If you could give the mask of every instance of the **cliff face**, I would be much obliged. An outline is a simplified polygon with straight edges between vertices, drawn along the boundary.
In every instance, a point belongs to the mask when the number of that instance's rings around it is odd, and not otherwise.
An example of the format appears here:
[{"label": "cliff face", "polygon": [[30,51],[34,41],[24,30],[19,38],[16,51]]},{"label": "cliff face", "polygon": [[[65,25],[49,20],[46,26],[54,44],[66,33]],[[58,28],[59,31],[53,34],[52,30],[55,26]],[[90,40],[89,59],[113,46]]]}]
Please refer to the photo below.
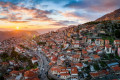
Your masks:
[{"label": "cliff face", "polygon": [[114,11],[105,15],[100,18],[99,18],[95,21],[99,21],[110,20],[120,20],[120,9],[118,9]]}]

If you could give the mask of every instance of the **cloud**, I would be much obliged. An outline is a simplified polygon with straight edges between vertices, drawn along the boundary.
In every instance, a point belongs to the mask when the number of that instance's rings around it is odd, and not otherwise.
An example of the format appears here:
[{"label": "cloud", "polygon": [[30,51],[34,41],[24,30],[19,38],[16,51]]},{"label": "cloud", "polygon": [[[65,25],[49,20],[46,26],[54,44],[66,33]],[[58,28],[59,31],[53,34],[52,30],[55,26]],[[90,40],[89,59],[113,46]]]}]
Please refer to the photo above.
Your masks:
[{"label": "cloud", "polygon": [[59,22],[55,22],[52,24],[50,25],[59,26],[66,26],[75,24],[79,24],[77,22],[73,21],[57,21]]},{"label": "cloud", "polygon": [[81,0],[79,1],[75,2],[77,1],[72,1],[65,5],[64,7],[67,7],[77,9],[85,9],[87,11],[102,12],[111,11],[112,10],[120,7],[120,0]]},{"label": "cloud", "polygon": [[29,21],[21,21],[17,20],[19,21],[10,21],[8,22],[17,23],[25,23]]},{"label": "cloud", "polygon": [[[1,13],[4,15],[0,15],[1,16],[5,16],[8,18],[3,18],[11,22],[16,22],[14,23],[18,22],[16,23],[26,22],[34,20],[45,21],[49,21],[53,19],[47,17],[47,15],[51,14],[52,12],[51,11],[41,10],[34,8],[30,9],[18,6],[15,5],[11,3],[7,2],[0,2],[0,7],[2,8]],[[7,12],[7,14],[3,12],[6,10]],[[1,19],[3,19],[2,17]]]},{"label": "cloud", "polygon": [[65,12],[60,14],[62,14],[62,15],[68,18],[72,18],[77,19],[86,20],[87,19],[86,16],[87,18],[86,14],[84,14],[77,12]]}]

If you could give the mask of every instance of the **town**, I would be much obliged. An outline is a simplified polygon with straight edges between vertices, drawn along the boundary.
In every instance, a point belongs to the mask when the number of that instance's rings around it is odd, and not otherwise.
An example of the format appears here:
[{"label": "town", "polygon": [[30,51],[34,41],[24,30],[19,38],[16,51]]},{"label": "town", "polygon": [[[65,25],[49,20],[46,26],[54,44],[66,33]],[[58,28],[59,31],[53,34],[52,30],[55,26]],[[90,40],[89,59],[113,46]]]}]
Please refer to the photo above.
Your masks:
[{"label": "town", "polygon": [[[1,42],[0,59],[0,70],[1,80],[3,79],[8,80],[116,80],[120,79],[120,41],[117,35],[112,33],[115,29],[110,29],[113,25],[117,24],[119,25],[113,28],[118,28],[120,24],[117,22],[105,21],[107,22],[91,22],[81,25],[68,27],[67,29],[54,31],[30,38],[22,38],[18,39],[12,38],[12,39]],[[106,24],[103,23],[108,23],[107,27],[106,29]],[[112,36],[112,35],[116,35],[117,36]],[[112,26],[109,24],[113,24]]]}]

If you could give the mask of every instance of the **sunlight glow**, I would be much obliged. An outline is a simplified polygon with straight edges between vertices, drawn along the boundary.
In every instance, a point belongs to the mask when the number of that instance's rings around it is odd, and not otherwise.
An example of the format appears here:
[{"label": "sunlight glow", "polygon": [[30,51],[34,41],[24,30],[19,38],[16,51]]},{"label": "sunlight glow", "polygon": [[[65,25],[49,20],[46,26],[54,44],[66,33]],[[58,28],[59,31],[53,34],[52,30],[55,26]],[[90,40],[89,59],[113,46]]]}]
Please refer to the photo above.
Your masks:
[{"label": "sunlight glow", "polygon": [[17,25],[16,29],[19,30],[20,29]]}]

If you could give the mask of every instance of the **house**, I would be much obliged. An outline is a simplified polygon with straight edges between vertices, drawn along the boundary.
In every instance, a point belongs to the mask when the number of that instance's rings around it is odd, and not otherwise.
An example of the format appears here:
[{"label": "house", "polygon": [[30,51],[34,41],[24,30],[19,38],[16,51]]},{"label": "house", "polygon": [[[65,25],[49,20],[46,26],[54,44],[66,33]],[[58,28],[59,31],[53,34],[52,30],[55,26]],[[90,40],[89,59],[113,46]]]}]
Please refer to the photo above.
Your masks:
[{"label": "house", "polygon": [[80,46],[80,44],[78,43],[73,43],[73,48],[79,48]]},{"label": "house", "polygon": [[100,56],[96,55],[94,55],[92,56],[93,60],[99,60],[100,58]]},{"label": "house", "polygon": [[2,67],[8,67],[9,65],[9,63],[7,62],[2,62]]},{"label": "house", "polygon": [[101,71],[90,72],[91,77],[95,79],[95,78],[99,77],[102,77],[109,74],[109,72],[105,70],[101,70]]},{"label": "house", "polygon": [[75,62],[79,62],[80,60],[80,55],[78,54],[76,54],[72,56],[72,61]]},{"label": "house", "polygon": [[93,47],[91,46],[87,47],[86,48],[86,49],[88,53],[92,53],[93,51]]},{"label": "house", "polygon": [[69,71],[67,70],[63,70],[59,73],[61,74],[65,73],[69,73]]},{"label": "house", "polygon": [[88,56],[84,56],[84,60],[81,61],[83,62],[91,60],[92,59]]},{"label": "house", "polygon": [[120,40],[114,40],[114,45],[119,44],[120,44]]},{"label": "house", "polygon": [[94,72],[95,70],[94,66],[92,65],[90,65],[90,68],[91,72]]},{"label": "house", "polygon": [[77,67],[77,69],[81,71],[82,67],[83,69],[83,64],[81,63],[77,63],[76,62],[75,67]]},{"label": "house", "polygon": [[115,48],[116,48],[120,47],[120,40],[114,40],[114,44]]},{"label": "house", "polygon": [[27,79],[31,79],[37,77],[38,75],[32,71],[26,71],[24,74],[24,78]]},{"label": "house", "polygon": [[103,39],[99,39],[100,41],[100,46],[104,46],[104,40]]},{"label": "house", "polygon": [[86,50],[84,49],[82,49],[82,55],[87,56],[88,54]]},{"label": "house", "polygon": [[61,70],[58,66],[53,66],[50,70],[53,75],[57,75],[60,74]]},{"label": "house", "polygon": [[71,80],[78,80],[78,72],[77,67],[72,67],[71,70]]},{"label": "house", "polygon": [[96,39],[95,42],[95,44],[99,46],[103,46],[104,44],[104,40],[102,39]]},{"label": "house", "polygon": [[120,67],[118,66],[115,66],[111,67],[113,71],[120,74]]},{"label": "house", "polygon": [[23,80],[24,76],[23,78],[23,74],[22,71],[18,71],[12,70],[14,71],[11,71],[9,76],[5,77],[3,77],[7,80]]},{"label": "house", "polygon": [[100,45],[100,40],[98,39],[96,39],[95,42],[96,45]]},{"label": "house", "polygon": [[119,66],[119,63],[118,62],[115,62],[107,64],[109,67],[118,66]]},{"label": "house", "polygon": [[104,52],[101,50],[96,50],[97,55],[98,54],[102,54]]},{"label": "house", "polygon": [[71,53],[72,51],[73,50],[69,49],[68,48],[67,53]]},{"label": "house", "polygon": [[36,77],[31,80],[41,80],[37,77]]},{"label": "house", "polygon": [[110,45],[105,45],[105,52],[108,54],[112,53],[112,46]]},{"label": "house", "polygon": [[83,38],[82,36],[82,40],[85,44],[87,40],[87,37],[84,36]]},{"label": "house", "polygon": [[15,61],[14,60],[10,60],[9,63],[10,65],[14,65],[15,63]]},{"label": "house", "polygon": [[105,45],[109,45],[109,40],[105,40]]},{"label": "house", "polygon": [[89,38],[87,41],[87,44],[91,44],[92,42],[91,38],[90,40]]},{"label": "house", "polygon": [[34,68],[36,69],[32,69],[29,71],[33,71],[33,72],[38,74],[39,72],[39,68]]},{"label": "house", "polygon": [[54,64],[55,63],[51,62],[50,61],[49,66],[53,66]]},{"label": "house", "polygon": [[32,61],[33,65],[34,63],[38,62],[38,59],[35,57],[32,58]]},{"label": "house", "polygon": [[118,49],[118,55],[120,58],[120,46]]},{"label": "house", "polygon": [[58,58],[59,57],[57,57],[53,55],[51,58],[51,61],[54,63],[56,63]]},{"label": "house", "polygon": [[10,75],[14,76],[18,76],[20,72],[18,71],[13,70],[13,71],[10,72]]},{"label": "house", "polygon": [[68,73],[62,73],[61,75],[60,73],[60,78],[63,80],[68,80],[66,79],[70,78],[70,74]]}]

